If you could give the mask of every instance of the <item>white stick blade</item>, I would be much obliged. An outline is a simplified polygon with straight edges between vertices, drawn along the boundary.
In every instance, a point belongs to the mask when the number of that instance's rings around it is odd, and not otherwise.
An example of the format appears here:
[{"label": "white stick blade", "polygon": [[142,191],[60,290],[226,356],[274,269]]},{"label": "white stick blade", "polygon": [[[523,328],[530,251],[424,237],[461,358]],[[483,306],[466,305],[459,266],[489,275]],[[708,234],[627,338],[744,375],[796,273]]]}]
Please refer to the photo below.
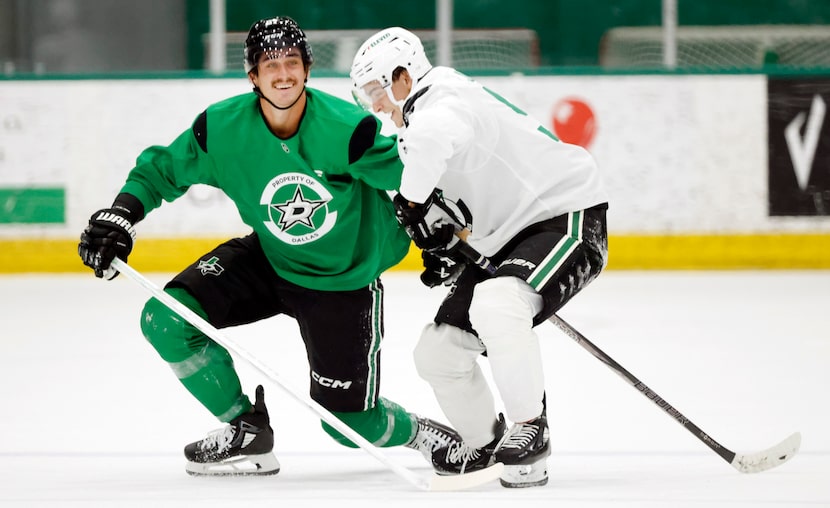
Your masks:
[{"label": "white stick blade", "polygon": [[454,491],[467,489],[479,486],[490,482],[500,478],[504,468],[503,463],[497,463],[489,467],[475,472],[456,475],[450,475],[442,476],[437,474],[432,477],[429,488],[430,491]]},{"label": "white stick blade", "polygon": [[731,464],[739,471],[743,473],[752,473],[761,472],[779,466],[794,456],[800,448],[801,440],[801,434],[796,432],[780,443],[766,450],[757,453],[746,455],[736,455]]}]

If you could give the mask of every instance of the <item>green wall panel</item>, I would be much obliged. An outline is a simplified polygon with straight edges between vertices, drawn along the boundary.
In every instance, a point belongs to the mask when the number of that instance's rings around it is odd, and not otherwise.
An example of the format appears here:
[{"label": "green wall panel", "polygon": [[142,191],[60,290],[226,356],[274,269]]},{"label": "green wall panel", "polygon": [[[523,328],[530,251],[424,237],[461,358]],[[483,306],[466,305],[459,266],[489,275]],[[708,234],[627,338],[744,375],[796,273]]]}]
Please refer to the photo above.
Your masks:
[{"label": "green wall panel", "polygon": [[[454,25],[460,28],[531,28],[539,35],[541,65],[548,66],[597,65],[601,37],[608,29],[619,26],[652,26],[661,24],[661,0],[454,0]],[[387,0],[307,0],[303,2],[248,0],[227,0],[227,30],[232,31],[245,31],[258,19],[280,15],[292,16],[306,30],[380,28],[397,25],[413,29],[430,29],[435,27],[435,0],[425,0],[392,3]],[[678,0],[678,18],[681,25],[770,24],[830,24],[830,1],[804,0]],[[209,28],[209,0],[187,0],[188,38],[188,64],[191,69],[201,69],[204,53],[200,38]]]},{"label": "green wall panel", "polygon": [[61,188],[0,188],[0,224],[20,223],[24,224],[63,223],[65,219],[65,190]]}]

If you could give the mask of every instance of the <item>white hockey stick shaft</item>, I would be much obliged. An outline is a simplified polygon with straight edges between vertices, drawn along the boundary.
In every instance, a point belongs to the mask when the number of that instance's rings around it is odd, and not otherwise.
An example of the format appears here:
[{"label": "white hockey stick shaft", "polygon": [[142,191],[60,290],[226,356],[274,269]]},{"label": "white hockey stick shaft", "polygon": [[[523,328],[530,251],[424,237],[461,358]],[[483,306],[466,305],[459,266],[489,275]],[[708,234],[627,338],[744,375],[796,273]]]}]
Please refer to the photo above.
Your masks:
[{"label": "white hockey stick shaft", "polygon": [[383,452],[341,421],[325,408],[312,399],[291,389],[280,374],[263,363],[243,348],[226,337],[223,333],[190,309],[157,286],[122,260],[115,258],[111,264],[114,268],[143,287],[157,299],[190,323],[210,338],[246,362],[266,376],[288,395],[315,413],[324,421],[403,479],[419,489],[438,491],[459,490],[476,486],[498,478],[501,472],[501,465],[474,473],[454,476],[440,476],[433,474],[427,479],[390,459]]},{"label": "white hockey stick shaft", "polygon": [[[764,471],[782,464],[794,456],[800,447],[801,435],[797,431],[778,444],[765,450],[753,454],[739,455],[725,447],[709,436],[690,420],[589,340],[561,318],[555,314],[548,320],[595,357],[611,369],[685,428],[727,462],[740,472],[747,473]],[[490,260],[464,241],[460,241],[458,246],[459,252],[474,264],[492,276],[497,269]],[[469,231],[463,229],[458,236],[463,240],[469,235]]]}]

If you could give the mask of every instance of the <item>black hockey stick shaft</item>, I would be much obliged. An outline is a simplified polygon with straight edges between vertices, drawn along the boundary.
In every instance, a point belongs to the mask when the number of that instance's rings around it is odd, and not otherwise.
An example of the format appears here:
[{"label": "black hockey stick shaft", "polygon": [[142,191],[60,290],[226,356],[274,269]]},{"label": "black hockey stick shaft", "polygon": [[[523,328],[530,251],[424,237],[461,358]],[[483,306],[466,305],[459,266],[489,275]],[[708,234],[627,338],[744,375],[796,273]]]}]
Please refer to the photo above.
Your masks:
[{"label": "black hockey stick shaft", "polygon": [[[712,438],[684,415],[626,369],[560,317],[555,314],[548,320],[582,347],[624,379],[639,392],[651,401],[705,444],[727,462],[731,464],[736,456],[735,452],[729,450]],[[481,254],[474,248],[464,241],[459,241],[458,252],[467,258],[471,262],[491,275],[495,274],[496,268],[487,257]]]},{"label": "black hockey stick shaft", "polygon": [[555,313],[549,320],[552,323],[582,347],[624,379],[639,392],[651,401],[705,444],[727,462],[731,464],[736,455],[733,451],[729,450],[712,438],[684,415],[631,373]]},{"label": "black hockey stick shaft", "polygon": [[457,242],[457,246],[453,247],[455,249],[466,258],[478,267],[486,272],[491,276],[495,274],[496,268],[487,257],[479,253],[476,249],[471,246],[461,237]]}]

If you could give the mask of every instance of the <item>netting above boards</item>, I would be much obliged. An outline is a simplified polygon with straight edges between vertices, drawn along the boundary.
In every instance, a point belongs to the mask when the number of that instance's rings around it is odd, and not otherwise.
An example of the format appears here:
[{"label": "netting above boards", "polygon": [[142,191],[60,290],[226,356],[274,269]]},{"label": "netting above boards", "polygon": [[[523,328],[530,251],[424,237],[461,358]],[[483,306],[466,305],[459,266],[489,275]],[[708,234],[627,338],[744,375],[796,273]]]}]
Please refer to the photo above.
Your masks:
[{"label": "netting above boards", "polygon": [[[452,66],[461,70],[478,69],[504,69],[538,67],[540,58],[537,33],[528,29],[483,29],[481,30],[453,30],[452,35]],[[326,30],[318,31],[310,30],[305,32],[313,50],[315,60],[313,68],[341,72],[348,72],[355,54],[360,45],[378,30]],[[243,47],[246,34],[239,32],[230,32],[225,34],[226,61],[228,69],[242,68]],[[437,48],[438,32],[433,30],[418,31],[412,31],[421,38],[426,53],[433,65],[438,63]],[[205,68],[210,60],[209,34],[204,34],[203,39],[205,50]]]},{"label": "netting above boards", "polygon": [[[676,67],[696,67],[716,69],[733,68],[758,68],[768,64],[804,67],[830,67],[830,25],[744,25],[740,26],[679,26],[676,31]],[[658,68],[663,66],[663,41],[664,33],[662,27],[620,27],[609,30],[603,37],[600,47],[600,65],[605,67],[630,68]]]}]

